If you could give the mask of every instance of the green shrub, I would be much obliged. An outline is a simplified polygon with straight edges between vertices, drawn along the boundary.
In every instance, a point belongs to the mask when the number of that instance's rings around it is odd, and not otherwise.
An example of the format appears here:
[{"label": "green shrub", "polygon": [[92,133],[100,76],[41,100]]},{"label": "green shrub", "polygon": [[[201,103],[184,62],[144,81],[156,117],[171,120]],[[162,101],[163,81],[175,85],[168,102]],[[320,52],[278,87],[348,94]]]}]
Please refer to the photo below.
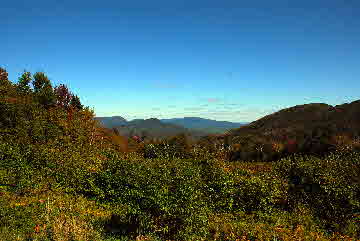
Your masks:
[{"label": "green shrub", "polygon": [[243,211],[247,212],[263,210],[267,210],[271,207],[273,192],[272,188],[269,182],[267,182],[261,178],[253,176],[255,177],[239,177],[234,186],[234,200],[233,207],[234,211]]},{"label": "green shrub", "polygon": [[232,210],[233,200],[232,196],[234,187],[234,182],[233,178],[230,174],[225,172],[222,168],[217,167],[215,164],[215,160],[211,160],[198,165],[201,165],[202,169],[201,173],[202,177],[202,181],[204,182],[203,191],[207,200],[209,206],[213,212],[227,212]]},{"label": "green shrub", "polygon": [[186,159],[192,157],[191,152],[190,144],[189,144],[186,136],[184,135],[179,135],[174,137],[167,140],[163,140],[162,142],[158,143],[150,143],[144,144],[142,151],[144,158],[177,158]]},{"label": "green shrub", "polygon": [[127,205],[129,208],[129,218],[138,222],[138,229],[141,234],[148,233],[155,233],[161,236],[174,237],[206,232],[207,208],[203,194],[201,191],[201,180],[200,169],[194,165],[191,161],[176,159],[169,160],[159,159],[150,160],[139,162],[132,162],[116,159],[112,159],[108,164],[105,170],[97,175],[96,183],[103,194],[97,198],[102,201],[108,201],[114,203]]},{"label": "green shrub", "polygon": [[14,207],[10,206],[10,203],[0,198],[0,239],[5,240],[15,240],[16,238],[20,238],[23,240],[30,234],[32,233],[36,223],[36,213],[32,209],[22,206],[17,205]]},{"label": "green shrub", "polygon": [[20,145],[7,143],[0,143],[0,184],[10,184],[15,186],[17,191],[20,192],[25,189],[30,187],[34,184],[33,179],[37,171],[33,169],[31,165],[26,158],[27,157],[21,153],[27,149],[22,149]]},{"label": "green shrub", "polygon": [[[348,220],[353,220],[353,216],[356,211],[360,210],[359,196],[360,182],[359,184],[360,162],[360,158],[359,153],[333,153],[322,159],[310,156],[302,156],[296,155],[283,159],[274,165],[274,171],[276,176],[289,181],[288,192],[290,204],[294,208],[299,204],[306,205],[310,207],[316,217],[320,219],[323,224],[322,227],[330,232],[346,232],[348,225]],[[360,230],[358,224],[357,233]]]}]

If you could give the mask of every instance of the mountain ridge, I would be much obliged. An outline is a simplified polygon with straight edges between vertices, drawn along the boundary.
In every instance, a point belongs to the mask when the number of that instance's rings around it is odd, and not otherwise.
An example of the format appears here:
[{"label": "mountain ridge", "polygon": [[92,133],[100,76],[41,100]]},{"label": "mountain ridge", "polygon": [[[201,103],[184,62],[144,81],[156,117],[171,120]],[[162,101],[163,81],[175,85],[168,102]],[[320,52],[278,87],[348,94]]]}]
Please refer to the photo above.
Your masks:
[{"label": "mountain ridge", "polygon": [[218,121],[204,118],[196,117],[171,118],[167,119],[159,119],[155,118],[143,119],[136,119],[128,121],[124,118],[120,116],[114,116],[110,117],[95,117],[95,119],[100,121],[105,127],[110,128],[118,128],[127,129],[124,127],[128,127],[136,128],[136,126],[141,128],[148,127],[148,128],[155,127],[163,127],[165,128],[171,126],[175,128],[185,128],[186,130],[181,131],[188,131],[196,133],[195,135],[202,136],[208,134],[217,134],[224,133],[229,130],[246,124],[244,123],[246,122],[238,123],[226,121]]}]

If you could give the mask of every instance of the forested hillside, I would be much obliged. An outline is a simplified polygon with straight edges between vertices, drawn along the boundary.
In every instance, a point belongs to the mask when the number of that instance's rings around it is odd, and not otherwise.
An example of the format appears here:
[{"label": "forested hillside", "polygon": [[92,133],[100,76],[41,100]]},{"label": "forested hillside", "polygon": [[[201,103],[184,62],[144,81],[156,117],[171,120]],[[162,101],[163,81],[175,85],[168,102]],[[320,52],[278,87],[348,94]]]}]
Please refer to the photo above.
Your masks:
[{"label": "forested hillside", "polygon": [[310,104],[285,109],[224,135],[206,136],[197,141],[191,140],[183,133],[160,140],[138,142],[122,136],[120,132],[102,127],[89,107],[83,106],[79,97],[62,84],[55,87],[44,73],[22,73],[17,82],[9,81],[6,69],[0,68],[0,240],[223,240],[360,240],[360,182],[359,101],[334,107],[323,104]]},{"label": "forested hillside", "polygon": [[[225,135],[220,136],[217,141],[228,143],[232,143],[233,147],[229,159],[234,160],[262,160],[267,161],[276,160],[284,156],[295,153],[310,154],[320,156],[335,150],[337,145],[344,145],[359,150],[360,122],[360,100],[348,104],[338,105],[334,107],[323,103],[317,103],[300,105],[285,109],[266,116],[245,126],[230,131]],[[275,148],[279,151],[274,152]]]},{"label": "forested hillside", "polygon": [[120,116],[113,116],[111,117],[95,117],[95,120],[98,120],[103,126],[111,129],[112,128],[119,126],[127,125],[128,123],[128,121],[124,118]]},{"label": "forested hillside", "polygon": [[142,119],[133,120],[128,122],[124,125],[113,127],[115,129],[122,135],[127,137],[131,137],[135,135],[147,140],[152,139],[163,139],[168,138],[175,135],[184,134],[193,139],[198,139],[202,136],[206,136],[208,134],[198,131],[190,130],[179,125],[168,123],[164,123],[158,119],[154,118],[144,120]]}]

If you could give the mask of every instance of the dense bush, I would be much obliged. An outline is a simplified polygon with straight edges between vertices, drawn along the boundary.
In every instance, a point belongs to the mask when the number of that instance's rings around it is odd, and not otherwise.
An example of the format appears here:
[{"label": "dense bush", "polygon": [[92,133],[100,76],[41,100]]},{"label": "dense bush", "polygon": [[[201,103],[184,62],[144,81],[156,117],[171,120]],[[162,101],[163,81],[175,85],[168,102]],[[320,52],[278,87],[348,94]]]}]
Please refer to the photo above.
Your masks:
[{"label": "dense bush", "polygon": [[190,161],[177,159],[167,160],[163,159],[149,160],[145,162],[135,163],[124,161],[117,159],[109,161],[105,170],[97,175],[96,183],[101,191],[101,194],[97,197],[104,202],[110,202],[116,204],[126,204],[129,208],[128,217],[138,221],[138,229],[139,233],[155,233],[161,236],[171,237],[180,236],[186,237],[190,235],[206,235],[207,206],[204,200],[204,196],[201,190],[202,182],[199,167],[195,165]]},{"label": "dense bush", "polygon": [[191,146],[187,138],[184,134],[181,134],[161,141],[155,142],[151,142],[143,143],[139,151],[143,156],[145,158],[177,158],[186,159],[190,158],[194,156],[191,150]]},{"label": "dense bush", "polygon": [[199,165],[201,165],[202,169],[201,173],[203,182],[204,182],[203,191],[207,200],[208,206],[215,212],[226,212],[232,210],[233,201],[232,194],[233,196],[234,183],[233,179],[230,174],[226,172],[221,168],[215,166],[216,164],[214,160],[208,160]]},{"label": "dense bush", "polygon": [[308,205],[316,216],[324,223],[323,228],[330,231],[342,232],[359,235],[360,227],[353,222],[355,213],[359,212],[360,208],[359,196],[360,182],[360,158],[359,153],[342,153],[330,154],[324,159],[311,156],[300,156],[296,155],[282,160],[275,164],[274,169],[279,178],[287,179],[289,183],[289,190],[288,197],[293,208],[300,204]]},{"label": "dense bush", "polygon": [[20,237],[24,238],[25,234],[31,234],[36,223],[37,213],[30,209],[24,207],[20,205],[12,206],[4,198],[0,198],[0,206],[1,204],[0,213],[0,236],[2,240],[14,240]]},{"label": "dense bush", "polygon": [[269,209],[272,202],[273,192],[276,191],[271,189],[273,188],[269,185],[270,183],[266,181],[259,177],[254,177],[250,178],[246,177],[243,177],[236,181],[235,187],[233,209],[236,211],[244,211],[249,212],[254,211],[258,211],[260,210],[265,211]]}]

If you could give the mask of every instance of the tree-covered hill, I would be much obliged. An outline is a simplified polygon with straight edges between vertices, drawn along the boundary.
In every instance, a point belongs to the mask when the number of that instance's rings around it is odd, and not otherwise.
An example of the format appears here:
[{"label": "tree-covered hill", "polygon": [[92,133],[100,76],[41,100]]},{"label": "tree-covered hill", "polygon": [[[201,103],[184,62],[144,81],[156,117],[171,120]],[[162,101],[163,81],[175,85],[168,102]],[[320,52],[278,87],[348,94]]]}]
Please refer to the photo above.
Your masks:
[{"label": "tree-covered hill", "polygon": [[114,116],[110,117],[95,117],[95,120],[97,120],[105,127],[110,129],[118,126],[127,125],[128,123],[128,121],[124,118],[120,116]]},{"label": "tree-covered hill", "polygon": [[[360,136],[360,123],[359,119],[360,113],[360,100],[348,104],[338,105],[334,107],[323,103],[318,103],[299,105],[281,110],[272,114],[266,116],[245,126],[232,130],[216,139],[220,142],[234,146],[230,159],[235,160],[242,160],[259,159],[268,161],[280,158],[289,154],[294,153],[314,154],[319,155],[333,151],[338,144],[351,146],[353,148],[359,148],[356,141]],[[257,149],[262,151],[255,151]]]},{"label": "tree-covered hill", "polygon": [[355,135],[360,135],[360,100],[358,100],[348,104],[348,103],[333,107],[333,106],[321,103],[315,103],[311,104],[299,105],[281,110],[272,114],[266,116],[258,120],[253,122],[248,125],[232,131],[231,133],[235,135],[250,132],[275,132],[284,130],[295,131],[299,130],[310,131],[316,128],[328,128],[335,132],[340,132],[342,131],[350,133],[351,131]]}]

